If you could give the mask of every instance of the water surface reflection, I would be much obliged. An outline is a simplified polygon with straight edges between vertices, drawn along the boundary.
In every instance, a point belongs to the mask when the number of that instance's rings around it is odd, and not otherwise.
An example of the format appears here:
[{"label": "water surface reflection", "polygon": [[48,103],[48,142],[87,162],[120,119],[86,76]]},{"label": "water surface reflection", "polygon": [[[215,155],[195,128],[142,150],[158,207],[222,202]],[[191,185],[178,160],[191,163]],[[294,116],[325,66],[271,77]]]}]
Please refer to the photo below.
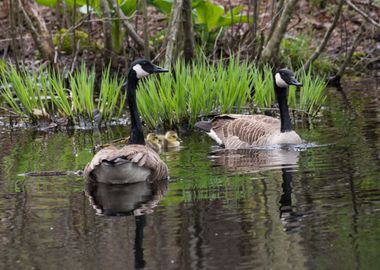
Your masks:
[{"label": "water surface reflection", "polygon": [[50,134],[18,130],[1,130],[0,145],[0,269],[9,269],[252,269],[377,269],[377,262],[380,255],[380,135],[379,93],[375,85],[370,83],[351,84],[346,99],[351,102],[348,107],[339,93],[332,89],[328,101],[329,107],[323,111],[323,117],[310,128],[297,127],[298,132],[305,141],[328,146],[291,152],[279,149],[272,152],[261,151],[227,153],[216,151],[210,139],[198,133],[182,134],[183,146],[179,151],[160,155],[169,167],[171,179],[166,188],[156,189],[146,185],[115,190],[100,186],[87,187],[85,193],[83,179],[79,177],[17,177],[17,174],[29,171],[80,170],[91,159],[93,146],[127,135],[124,127],[108,129],[100,133],[83,132]]}]

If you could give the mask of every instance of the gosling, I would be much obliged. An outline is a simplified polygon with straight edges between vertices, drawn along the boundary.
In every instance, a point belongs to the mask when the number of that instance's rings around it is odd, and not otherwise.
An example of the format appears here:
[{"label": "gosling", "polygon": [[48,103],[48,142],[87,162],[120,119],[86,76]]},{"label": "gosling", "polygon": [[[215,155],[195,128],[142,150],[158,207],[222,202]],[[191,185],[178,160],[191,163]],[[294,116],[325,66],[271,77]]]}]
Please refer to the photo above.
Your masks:
[{"label": "gosling", "polygon": [[146,139],[146,145],[155,151],[155,152],[160,153],[162,148],[161,141],[158,134],[153,133],[148,133]]},{"label": "gosling", "polygon": [[174,131],[168,131],[164,134],[166,135],[157,135],[160,141],[162,147],[166,149],[178,148],[180,146],[180,142],[182,142],[182,141],[178,136],[178,134]]}]

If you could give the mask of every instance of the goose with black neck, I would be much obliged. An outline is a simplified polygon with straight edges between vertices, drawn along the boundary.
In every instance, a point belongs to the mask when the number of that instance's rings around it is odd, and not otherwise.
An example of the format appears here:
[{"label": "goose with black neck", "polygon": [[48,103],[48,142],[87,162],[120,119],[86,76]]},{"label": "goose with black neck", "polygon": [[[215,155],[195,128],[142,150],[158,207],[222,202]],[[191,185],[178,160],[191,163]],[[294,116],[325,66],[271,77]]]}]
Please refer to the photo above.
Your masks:
[{"label": "goose with black neck", "polygon": [[274,88],[280,112],[280,120],[273,117],[262,115],[251,115],[225,114],[214,117],[211,121],[203,121],[197,122],[195,126],[205,132],[220,145],[228,149],[233,149],[250,148],[255,146],[291,144],[302,144],[301,138],[293,129],[288,107],[288,89],[291,84],[298,87],[303,85],[296,80],[293,72],[287,69],[279,69],[274,75]]},{"label": "goose with black neck", "polygon": [[90,180],[110,184],[126,184],[147,181],[152,182],[168,178],[168,170],[166,164],[162,161],[157,153],[151,148],[145,145],[144,135],[136,100],[136,92],[138,83],[140,79],[154,73],[168,72],[168,70],[152,64],[150,61],[142,59],[133,62],[128,72],[127,90],[127,98],[130,112],[131,122],[131,135],[128,144],[122,148],[118,148],[112,145],[101,150],[95,155],[90,163],[86,167],[84,171],[84,176]]}]

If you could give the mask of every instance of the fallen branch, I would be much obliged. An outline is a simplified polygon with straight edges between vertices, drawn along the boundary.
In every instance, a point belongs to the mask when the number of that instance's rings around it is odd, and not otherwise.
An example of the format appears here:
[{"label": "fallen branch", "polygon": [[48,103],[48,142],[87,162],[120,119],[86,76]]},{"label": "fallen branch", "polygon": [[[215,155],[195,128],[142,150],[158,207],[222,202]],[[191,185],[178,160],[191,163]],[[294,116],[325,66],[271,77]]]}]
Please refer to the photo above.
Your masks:
[{"label": "fallen branch", "polygon": [[351,1],[347,0],[344,1],[353,9],[357,12],[365,19],[372,24],[378,28],[380,28],[380,24],[373,20],[370,16],[360,9],[354,5]]},{"label": "fallen branch", "polygon": [[32,172],[28,172],[20,174],[17,175],[20,176],[28,176],[32,177],[45,176],[73,176],[71,175],[77,176],[81,176],[83,175],[83,171],[81,170],[77,170],[79,171],[50,171]]}]

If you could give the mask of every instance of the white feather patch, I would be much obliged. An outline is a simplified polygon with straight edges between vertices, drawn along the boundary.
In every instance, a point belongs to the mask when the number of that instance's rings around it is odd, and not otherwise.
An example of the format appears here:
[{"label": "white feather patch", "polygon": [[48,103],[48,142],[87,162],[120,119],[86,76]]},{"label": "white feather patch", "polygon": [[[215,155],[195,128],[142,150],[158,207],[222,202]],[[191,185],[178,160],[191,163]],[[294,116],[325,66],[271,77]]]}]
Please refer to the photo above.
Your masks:
[{"label": "white feather patch", "polygon": [[140,64],[135,64],[137,65],[133,66],[133,70],[135,70],[137,78],[141,79],[140,78],[150,75],[149,74],[149,73],[144,70]]},{"label": "white feather patch", "polygon": [[224,144],[223,143],[222,141],[217,135],[213,129],[211,129],[210,132],[207,133],[208,135],[220,145]]},{"label": "white feather patch", "polygon": [[278,73],[276,73],[275,76],[275,81],[277,86],[283,88],[288,87],[288,84],[282,79],[280,74]]}]

